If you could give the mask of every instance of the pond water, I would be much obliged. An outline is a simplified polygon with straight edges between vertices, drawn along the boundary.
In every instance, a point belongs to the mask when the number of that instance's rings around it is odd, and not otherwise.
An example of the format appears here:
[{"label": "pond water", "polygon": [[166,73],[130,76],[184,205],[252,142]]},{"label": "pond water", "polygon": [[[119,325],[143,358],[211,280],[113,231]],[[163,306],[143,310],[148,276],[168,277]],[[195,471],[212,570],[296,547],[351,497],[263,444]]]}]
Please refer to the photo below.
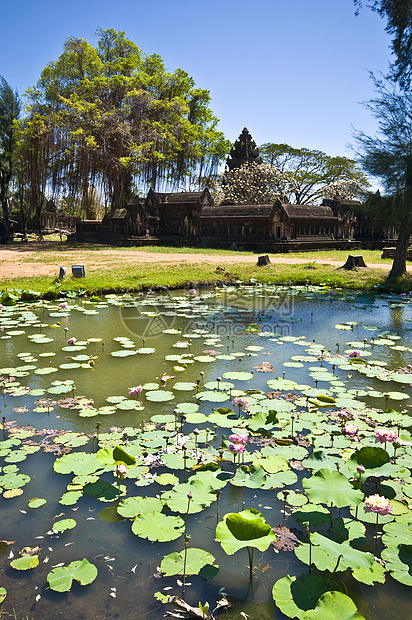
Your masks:
[{"label": "pond water", "polygon": [[[336,579],[366,619],[408,617],[410,607],[412,502],[410,414],[412,342],[412,306],[408,297],[349,293],[325,288],[257,286],[242,286],[232,288],[106,296],[99,301],[80,298],[19,304],[0,309],[0,374],[3,386],[0,402],[5,427],[0,432],[1,537],[0,584],[7,592],[0,611],[22,618],[163,618],[168,608],[153,595],[179,595],[193,607],[208,600],[211,611],[223,592],[233,605],[215,614],[220,618],[238,618],[241,611],[253,618],[290,618],[290,607],[272,598],[272,586],[287,575],[299,577],[309,572],[308,563],[294,552],[291,531],[306,545],[305,518],[295,518],[292,513],[310,501],[329,513],[328,501],[317,500],[305,484],[323,466],[300,462],[315,451],[333,471],[343,471],[356,490],[358,484],[345,468],[351,454],[362,447],[375,447],[375,427],[396,429],[401,442],[378,445],[389,454],[386,473],[363,481],[364,496],[378,493],[392,500],[393,514],[378,519],[385,538],[375,540],[375,517],[354,502],[331,508],[334,524],[309,522],[311,531],[360,550],[369,575],[357,573],[349,558],[346,571],[337,568]],[[246,547],[229,556],[216,539],[216,526],[226,514],[249,508],[257,509],[272,527],[283,526],[289,550],[271,547],[254,553],[254,576],[251,583]],[[184,550],[184,525],[188,500],[187,479],[193,484],[193,504],[186,523],[189,547],[211,552],[220,571],[211,579],[189,574],[183,596],[179,575],[166,576],[159,566],[166,555]],[[88,585],[73,584],[68,593],[51,590],[47,577],[54,568],[85,558],[98,569],[97,577]],[[125,500],[134,497],[161,498],[153,520],[180,516],[179,536],[167,540],[171,525],[165,525],[165,542],[155,542],[158,535],[141,505],[134,509]],[[125,480],[117,480],[110,458],[96,462],[96,452],[105,448],[110,455],[117,444],[136,460],[135,466],[128,464]],[[245,453],[235,459],[227,438],[232,433],[249,435]],[[34,568],[18,570],[11,564],[26,547],[39,562]],[[405,529],[396,544],[388,542],[388,523]],[[312,574],[324,575],[328,561],[315,558]],[[343,430],[346,419],[359,427],[354,436]],[[235,397],[245,397],[247,413],[232,404]],[[381,569],[366,563],[375,555],[382,560]]]}]

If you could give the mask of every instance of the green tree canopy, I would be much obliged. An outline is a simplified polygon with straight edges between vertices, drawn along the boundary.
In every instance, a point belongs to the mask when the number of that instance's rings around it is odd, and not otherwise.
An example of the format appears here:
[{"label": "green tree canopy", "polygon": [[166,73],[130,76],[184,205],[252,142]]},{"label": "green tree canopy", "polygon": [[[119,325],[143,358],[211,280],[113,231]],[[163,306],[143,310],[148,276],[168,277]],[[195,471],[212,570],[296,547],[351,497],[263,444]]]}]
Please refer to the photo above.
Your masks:
[{"label": "green tree canopy", "polygon": [[410,83],[412,75],[412,0],[353,0],[358,9],[364,4],[382,17],[387,19],[386,31],[392,38],[391,49],[395,59],[391,67],[391,76],[395,81],[399,81],[401,85],[406,86]]},{"label": "green tree canopy", "polygon": [[19,117],[21,108],[20,101],[17,92],[15,92],[4,78],[0,76],[0,196],[3,220],[1,224],[1,242],[7,242],[10,236],[9,219],[9,203],[11,192],[11,182],[13,178],[14,172],[16,141],[16,122]]},{"label": "green tree canopy", "polygon": [[[377,120],[379,129],[377,136],[371,137],[361,132],[356,132],[355,137],[359,145],[359,158],[365,170],[381,181],[387,195],[382,201],[379,200],[385,211],[387,224],[397,224],[399,228],[399,233],[393,266],[389,275],[389,279],[400,277],[406,273],[406,258],[409,241],[412,230],[412,95],[409,89],[405,90],[398,86],[391,80],[379,79],[371,74],[377,95],[364,104]],[[379,211],[380,215],[383,209]]]},{"label": "green tree canopy", "polygon": [[23,123],[21,137],[32,165],[29,174],[34,193],[42,191],[44,184],[52,193],[80,198],[84,209],[89,209],[90,186],[98,187],[109,205],[122,206],[134,187],[182,186],[213,173],[230,148],[222,133],[217,130],[218,121],[210,111],[210,92],[196,87],[193,78],[179,68],[172,73],[166,71],[162,59],[156,54],[147,56],[121,32],[109,29],[98,31],[98,45],[94,47],[83,39],[68,38],[60,58],[45,67],[36,86],[28,90],[27,115]]},{"label": "green tree canopy", "polygon": [[277,198],[285,202],[300,204],[315,204],[321,202],[323,198],[332,198],[338,195],[348,198],[355,198],[364,195],[369,185],[367,178],[354,160],[344,157],[332,157],[320,151],[304,148],[298,149],[285,144],[267,143],[258,148],[264,163],[245,164],[224,174],[220,198],[222,202],[244,204],[260,204],[272,202]]}]

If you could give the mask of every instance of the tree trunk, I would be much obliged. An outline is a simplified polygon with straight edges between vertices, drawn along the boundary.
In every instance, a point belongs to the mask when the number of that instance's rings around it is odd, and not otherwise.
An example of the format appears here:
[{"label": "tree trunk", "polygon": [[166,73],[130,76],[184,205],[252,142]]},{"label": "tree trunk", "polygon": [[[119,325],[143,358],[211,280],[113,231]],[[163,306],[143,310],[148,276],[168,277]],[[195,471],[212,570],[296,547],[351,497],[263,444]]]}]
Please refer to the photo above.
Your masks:
[{"label": "tree trunk", "polygon": [[411,233],[411,227],[407,224],[400,228],[393,262],[391,270],[388,276],[387,280],[393,280],[396,278],[401,278],[407,273],[406,264],[407,251],[409,246],[409,241]]}]

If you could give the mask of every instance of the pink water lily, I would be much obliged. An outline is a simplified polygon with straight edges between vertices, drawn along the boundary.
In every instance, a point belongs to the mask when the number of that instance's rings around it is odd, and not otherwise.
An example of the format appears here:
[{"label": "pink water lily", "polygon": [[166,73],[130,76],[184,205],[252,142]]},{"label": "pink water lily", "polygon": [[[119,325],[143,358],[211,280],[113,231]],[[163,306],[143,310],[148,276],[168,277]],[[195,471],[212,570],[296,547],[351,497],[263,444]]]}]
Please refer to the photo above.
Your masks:
[{"label": "pink water lily", "polygon": [[358,350],[354,350],[350,352],[349,355],[350,358],[357,358],[361,357],[361,352]]},{"label": "pink water lily", "polygon": [[398,434],[396,430],[388,429],[377,429],[375,432],[375,443],[380,443],[393,442],[397,441],[398,437]]},{"label": "pink water lily", "polygon": [[142,392],[143,388],[142,385],[140,385],[130,388],[129,389],[129,395],[136,395]]},{"label": "pink water lily", "polygon": [[239,411],[241,408],[243,411],[247,411],[248,409],[248,402],[245,398],[241,397],[235,397],[232,402],[233,406],[236,407],[236,406],[239,407]]},{"label": "pink water lily", "polygon": [[365,499],[364,511],[368,513],[369,512],[373,512],[377,514],[385,516],[393,512],[393,508],[389,499],[386,498],[377,494],[370,496]]},{"label": "pink water lily", "polygon": [[65,310],[69,308],[69,306],[67,302],[63,302],[59,304],[59,306],[61,309],[65,309]]},{"label": "pink water lily", "polygon": [[67,342],[69,345],[73,345],[74,344],[78,341],[77,340],[75,337],[70,337],[72,338],[69,338]]},{"label": "pink water lily", "polygon": [[349,423],[349,422],[345,424],[344,429],[343,428],[345,434],[350,437],[354,437],[358,432],[359,431],[359,427],[357,424],[351,423]]}]

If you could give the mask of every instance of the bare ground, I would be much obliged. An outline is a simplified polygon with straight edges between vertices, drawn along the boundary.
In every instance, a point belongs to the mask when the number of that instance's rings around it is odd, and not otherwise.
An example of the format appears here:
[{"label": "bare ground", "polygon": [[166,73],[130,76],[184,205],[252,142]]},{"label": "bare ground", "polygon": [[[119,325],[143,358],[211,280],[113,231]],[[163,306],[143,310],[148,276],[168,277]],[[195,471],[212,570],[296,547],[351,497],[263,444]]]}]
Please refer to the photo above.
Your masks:
[{"label": "bare ground", "polygon": [[[237,263],[256,264],[257,260],[257,255],[241,255],[236,253],[232,255],[188,254],[179,253],[174,254],[139,251],[123,248],[85,250],[65,247],[55,242],[32,242],[25,244],[17,244],[4,247],[0,247],[0,280],[19,277],[52,276],[57,276],[60,264],[68,267],[74,264],[83,264],[88,271],[102,270],[106,267],[125,262],[132,264],[152,263],[154,262],[173,265],[192,264],[201,264],[220,265]],[[288,257],[284,255],[271,255],[270,259],[272,264],[303,264],[308,262],[307,258]],[[315,262],[321,264],[326,264],[338,267],[344,263],[334,260],[320,259]],[[368,267],[389,271],[389,265],[381,264],[367,264]]]}]

